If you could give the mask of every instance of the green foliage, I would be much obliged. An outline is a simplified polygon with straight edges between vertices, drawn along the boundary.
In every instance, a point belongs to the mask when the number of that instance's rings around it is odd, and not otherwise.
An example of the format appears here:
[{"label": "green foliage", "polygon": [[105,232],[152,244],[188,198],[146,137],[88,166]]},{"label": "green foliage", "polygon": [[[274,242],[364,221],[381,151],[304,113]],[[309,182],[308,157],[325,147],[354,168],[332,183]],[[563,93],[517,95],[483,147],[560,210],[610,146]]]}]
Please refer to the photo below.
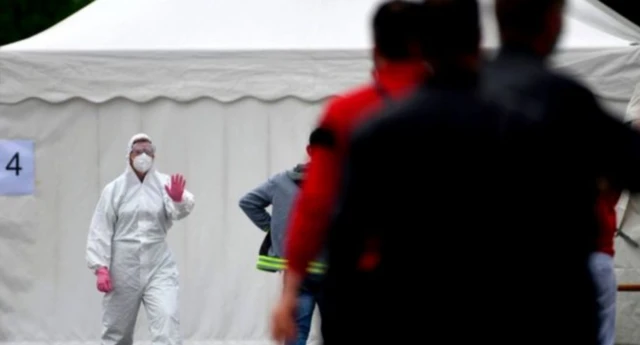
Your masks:
[{"label": "green foliage", "polygon": [[51,27],[88,4],[94,0],[0,0],[0,46],[4,45],[30,37]]}]

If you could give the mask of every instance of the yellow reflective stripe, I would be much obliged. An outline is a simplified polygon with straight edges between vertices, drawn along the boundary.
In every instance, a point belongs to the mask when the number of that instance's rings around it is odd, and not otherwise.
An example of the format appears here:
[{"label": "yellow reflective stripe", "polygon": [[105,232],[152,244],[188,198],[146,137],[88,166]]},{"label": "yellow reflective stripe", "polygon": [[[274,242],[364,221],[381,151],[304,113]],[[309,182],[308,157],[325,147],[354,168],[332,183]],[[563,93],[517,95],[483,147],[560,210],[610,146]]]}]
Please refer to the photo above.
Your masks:
[{"label": "yellow reflective stripe", "polygon": [[261,270],[267,270],[271,271],[275,270],[275,271],[284,269],[285,267],[281,265],[274,265],[266,263],[260,262],[257,263],[257,268]]},{"label": "yellow reflective stripe", "polygon": [[323,274],[325,273],[325,269],[323,268],[313,267],[309,266],[307,269],[307,272],[314,274]]},{"label": "yellow reflective stripe", "polygon": [[[286,264],[287,260],[285,259],[273,257],[265,256],[261,255],[260,257],[259,255],[259,260],[274,263],[279,263]],[[326,264],[318,262],[310,262],[309,265],[315,267],[326,267]]]},{"label": "yellow reflective stripe", "polygon": [[286,268],[286,266],[282,263],[274,263],[263,260],[258,260],[258,265],[257,263],[258,268],[263,267],[263,268],[281,270]]},{"label": "yellow reflective stripe", "polygon": [[[282,270],[286,269],[287,259],[276,258],[267,256],[260,255],[258,261],[257,268],[261,270]],[[325,272],[326,266],[325,264],[317,262],[311,262],[306,270],[310,273],[317,274],[321,274]]]},{"label": "yellow reflective stripe", "polygon": [[[280,264],[285,265],[287,264],[287,260],[285,259],[272,257],[268,256],[260,255],[259,257],[259,261],[267,262],[273,264]],[[311,262],[310,261],[309,266],[317,268],[326,268],[326,264],[318,262]]]},{"label": "yellow reflective stripe", "polygon": [[259,260],[263,261],[272,262],[284,263],[285,261],[285,260],[278,258],[262,255],[260,255],[259,258]]},{"label": "yellow reflective stripe", "polygon": [[[283,270],[285,269],[284,265],[276,265],[265,263],[259,262],[256,267],[260,270],[269,271],[276,271]],[[306,271],[313,274],[324,274],[326,270],[322,268],[310,267]]]}]

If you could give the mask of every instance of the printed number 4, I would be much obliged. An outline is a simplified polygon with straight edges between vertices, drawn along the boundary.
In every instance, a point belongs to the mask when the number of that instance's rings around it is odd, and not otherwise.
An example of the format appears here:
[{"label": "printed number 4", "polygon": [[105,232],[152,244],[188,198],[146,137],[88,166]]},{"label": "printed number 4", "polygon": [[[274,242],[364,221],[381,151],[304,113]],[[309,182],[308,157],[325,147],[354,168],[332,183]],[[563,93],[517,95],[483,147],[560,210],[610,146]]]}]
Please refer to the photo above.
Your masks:
[{"label": "printed number 4", "polygon": [[20,156],[19,152],[16,152],[12,157],[5,167],[6,171],[14,171],[16,176],[19,176],[20,172],[23,168],[20,165]]}]

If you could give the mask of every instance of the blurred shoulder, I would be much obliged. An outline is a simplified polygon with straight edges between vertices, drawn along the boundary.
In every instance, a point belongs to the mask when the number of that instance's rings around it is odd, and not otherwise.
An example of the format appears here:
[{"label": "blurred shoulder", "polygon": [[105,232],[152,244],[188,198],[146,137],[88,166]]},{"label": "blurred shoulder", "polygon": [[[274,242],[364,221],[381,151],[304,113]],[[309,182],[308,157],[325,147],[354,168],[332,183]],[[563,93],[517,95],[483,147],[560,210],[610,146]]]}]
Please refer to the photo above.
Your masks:
[{"label": "blurred shoulder", "polygon": [[354,129],[351,139],[352,145],[359,145],[363,144],[370,145],[376,142],[384,142],[388,140],[390,136],[403,133],[397,129],[404,128],[411,123],[412,119],[415,114],[419,113],[419,109],[422,105],[420,100],[413,97],[400,102],[394,102],[377,111],[371,116],[357,125]]},{"label": "blurred shoulder", "polygon": [[332,118],[341,117],[353,113],[354,106],[358,108],[365,104],[370,103],[376,99],[377,95],[372,85],[368,83],[348,90],[330,99],[325,108],[325,120],[331,120]]}]

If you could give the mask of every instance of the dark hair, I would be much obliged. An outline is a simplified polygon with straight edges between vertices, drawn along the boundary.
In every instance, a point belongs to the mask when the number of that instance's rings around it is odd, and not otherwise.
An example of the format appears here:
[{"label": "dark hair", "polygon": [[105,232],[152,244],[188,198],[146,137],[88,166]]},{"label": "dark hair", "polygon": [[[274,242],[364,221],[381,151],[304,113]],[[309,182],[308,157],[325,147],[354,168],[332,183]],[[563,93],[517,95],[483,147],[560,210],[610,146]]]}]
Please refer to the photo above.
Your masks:
[{"label": "dark hair", "polygon": [[405,1],[394,0],[385,2],[379,7],[374,15],[372,24],[374,41],[376,47],[381,56],[390,60],[405,60],[414,57],[413,46],[418,46],[419,42],[419,31],[421,8],[421,4]]},{"label": "dark hair", "polygon": [[507,41],[515,38],[515,37],[527,39],[532,38],[544,32],[546,24],[546,15],[556,6],[562,6],[565,0],[496,0],[496,15],[503,41]]},{"label": "dark hair", "polygon": [[319,127],[314,129],[311,133],[309,137],[308,146],[312,146],[315,147],[320,146],[331,149],[335,147],[335,137],[332,131],[323,127]]},{"label": "dark hair", "polygon": [[427,59],[446,59],[458,56],[477,54],[479,50],[481,35],[481,27],[479,13],[479,6],[476,0],[425,0],[422,11],[421,39],[423,54]]}]

